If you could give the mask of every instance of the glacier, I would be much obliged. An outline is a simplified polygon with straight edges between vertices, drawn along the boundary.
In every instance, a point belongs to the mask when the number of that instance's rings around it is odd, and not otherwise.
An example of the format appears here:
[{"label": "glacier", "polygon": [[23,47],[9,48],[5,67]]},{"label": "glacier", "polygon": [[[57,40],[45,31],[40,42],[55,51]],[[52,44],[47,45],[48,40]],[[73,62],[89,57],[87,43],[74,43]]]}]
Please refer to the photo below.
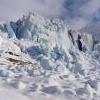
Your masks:
[{"label": "glacier", "polygon": [[[55,19],[47,19],[42,17],[35,13],[29,13],[28,15],[24,16],[15,22],[11,21],[6,23],[0,24],[0,81],[0,85],[3,89],[3,91],[8,91],[4,89],[6,88],[8,89],[10,88],[16,91],[19,91],[21,95],[26,96],[26,100],[29,96],[29,100],[33,98],[35,100],[51,100],[49,99],[56,100],[74,100],[72,99],[79,100],[99,100],[100,98],[100,46],[100,42],[95,42],[95,41],[94,37],[90,34],[85,32],[76,31],[69,28],[68,28],[67,24],[62,21],[59,19],[53,18]],[[2,97],[1,100],[12,100],[12,97],[7,99],[1,96],[2,93],[0,91],[0,97]],[[16,95],[15,97],[13,100],[16,100]]]}]

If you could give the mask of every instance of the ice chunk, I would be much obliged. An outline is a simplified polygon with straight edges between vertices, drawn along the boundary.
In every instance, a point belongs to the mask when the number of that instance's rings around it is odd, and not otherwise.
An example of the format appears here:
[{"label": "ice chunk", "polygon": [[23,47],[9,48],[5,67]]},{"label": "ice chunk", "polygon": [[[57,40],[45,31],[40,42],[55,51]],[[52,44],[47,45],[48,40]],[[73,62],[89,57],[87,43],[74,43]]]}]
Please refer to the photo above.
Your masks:
[{"label": "ice chunk", "polygon": [[83,33],[82,36],[83,44],[86,49],[86,50],[90,51],[93,50],[94,41],[92,35],[88,33]]},{"label": "ice chunk", "polygon": [[8,37],[11,38],[16,38],[16,36],[9,22],[7,25],[6,23],[6,28],[8,33]]},{"label": "ice chunk", "polygon": [[8,71],[4,69],[0,69],[0,77],[7,77],[9,73]]},{"label": "ice chunk", "polygon": [[43,68],[45,70],[52,70],[53,66],[52,63],[48,58],[44,57],[43,57],[40,62],[40,64]]}]

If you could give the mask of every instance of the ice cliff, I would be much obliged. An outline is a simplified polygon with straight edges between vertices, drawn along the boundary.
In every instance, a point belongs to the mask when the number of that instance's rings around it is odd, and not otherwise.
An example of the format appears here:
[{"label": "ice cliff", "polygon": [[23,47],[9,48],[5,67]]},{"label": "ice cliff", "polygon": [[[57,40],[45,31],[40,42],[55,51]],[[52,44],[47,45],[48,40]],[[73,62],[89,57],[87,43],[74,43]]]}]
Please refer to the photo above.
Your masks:
[{"label": "ice cliff", "polygon": [[[99,74],[100,68],[100,43],[95,41],[92,35],[88,33],[83,33],[85,32],[80,33],[68,28],[66,23],[58,19],[47,19],[40,16],[34,13],[30,13],[29,15],[25,16],[17,21],[15,22],[10,22],[3,24],[0,25],[0,78],[1,80],[5,80],[3,84],[11,85],[13,87],[17,88],[26,94],[31,96],[31,92],[33,92],[40,91],[46,94],[55,95],[61,94],[68,98],[76,98],[75,100],[85,99],[86,100],[91,100],[94,98],[98,99],[100,95],[98,91],[100,91],[100,81],[99,83],[100,76],[100,72]],[[32,81],[31,78],[35,78]],[[35,95],[33,94],[32,94],[33,97]],[[20,84],[22,84],[21,88]],[[96,96],[93,95],[96,94]],[[32,89],[34,90],[29,90]]]}]

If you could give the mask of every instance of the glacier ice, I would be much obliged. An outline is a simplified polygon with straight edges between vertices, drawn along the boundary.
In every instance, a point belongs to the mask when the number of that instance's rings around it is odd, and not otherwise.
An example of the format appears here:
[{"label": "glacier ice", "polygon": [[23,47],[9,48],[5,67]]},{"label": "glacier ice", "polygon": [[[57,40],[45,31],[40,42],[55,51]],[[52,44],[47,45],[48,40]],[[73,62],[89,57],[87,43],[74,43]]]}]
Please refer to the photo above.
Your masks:
[{"label": "glacier ice", "polygon": [[[66,98],[64,100],[67,98],[74,98],[77,100],[83,99],[88,100],[93,100],[91,99],[99,100],[100,98],[100,93],[99,95],[100,87],[100,67],[100,43],[95,43],[95,41],[92,35],[88,33],[80,33],[82,32],[72,30],[67,27],[66,23],[58,19],[47,19],[40,16],[34,13],[30,13],[29,15],[25,16],[17,21],[15,22],[8,22],[4,24],[0,25],[0,80],[1,80],[0,84],[7,85],[8,87],[12,87],[17,89],[24,94],[30,96],[34,98],[36,94],[37,95],[40,95],[45,96],[41,94],[49,95],[51,97],[56,97],[59,95],[64,98]],[[40,100],[40,98],[37,99]],[[60,100],[62,100],[61,97]]]}]

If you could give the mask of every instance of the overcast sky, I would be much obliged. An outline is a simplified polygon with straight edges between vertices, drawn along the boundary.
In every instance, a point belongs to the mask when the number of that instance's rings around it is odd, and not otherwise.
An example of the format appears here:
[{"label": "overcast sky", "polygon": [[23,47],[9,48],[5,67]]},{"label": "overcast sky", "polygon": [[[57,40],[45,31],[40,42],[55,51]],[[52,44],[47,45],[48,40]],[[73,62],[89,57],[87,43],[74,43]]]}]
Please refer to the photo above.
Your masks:
[{"label": "overcast sky", "polygon": [[100,0],[0,0],[0,21],[14,20],[19,18],[20,17],[24,14],[25,14],[29,12],[34,12],[34,11],[43,16],[49,18],[53,17],[57,17],[62,19],[66,21],[70,26],[74,28],[79,29],[85,26],[93,20],[95,19],[96,20],[100,18]]}]

